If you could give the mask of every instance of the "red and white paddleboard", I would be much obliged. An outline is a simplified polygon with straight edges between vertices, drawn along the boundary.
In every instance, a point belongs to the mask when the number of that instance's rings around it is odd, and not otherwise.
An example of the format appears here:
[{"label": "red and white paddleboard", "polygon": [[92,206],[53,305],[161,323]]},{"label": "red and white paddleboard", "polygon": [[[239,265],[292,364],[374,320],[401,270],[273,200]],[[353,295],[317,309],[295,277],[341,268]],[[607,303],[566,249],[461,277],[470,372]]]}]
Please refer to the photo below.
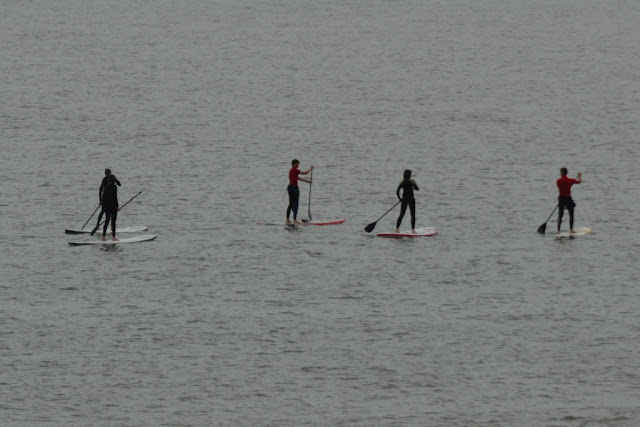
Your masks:
[{"label": "red and white paddleboard", "polygon": [[338,219],[336,220],[302,220],[300,224],[292,224],[272,223],[268,223],[258,222],[257,225],[276,225],[281,226],[279,225],[295,226],[299,225],[303,226],[308,225],[323,226],[340,224],[344,223],[347,219]]},{"label": "red and white paddleboard", "polygon": [[304,220],[302,221],[302,225],[315,225],[317,226],[332,225],[344,223],[347,219],[338,219],[336,220],[323,221],[313,220]]},{"label": "red and white paddleboard", "polygon": [[397,233],[394,232],[380,233],[377,234],[378,237],[400,238],[407,237],[411,238],[420,237],[427,237],[432,236],[437,234],[437,230],[434,228],[417,228],[413,234],[410,230],[406,231]]}]

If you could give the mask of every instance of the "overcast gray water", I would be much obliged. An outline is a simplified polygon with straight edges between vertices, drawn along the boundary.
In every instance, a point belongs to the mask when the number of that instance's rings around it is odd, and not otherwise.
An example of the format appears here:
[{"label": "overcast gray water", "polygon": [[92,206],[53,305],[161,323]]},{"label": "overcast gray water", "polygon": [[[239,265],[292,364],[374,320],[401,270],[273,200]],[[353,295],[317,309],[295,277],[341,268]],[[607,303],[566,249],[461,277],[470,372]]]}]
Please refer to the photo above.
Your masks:
[{"label": "overcast gray water", "polygon": [[[228,425],[631,426],[640,424],[639,254],[640,2],[628,0],[348,1],[267,0],[121,1],[0,1],[0,294],[0,418],[5,426],[56,425]],[[91,237],[64,235],[64,229],[81,227],[97,206],[98,188],[106,166],[120,179],[120,203],[143,191],[118,215],[118,225],[146,225],[158,239],[145,243],[100,247],[69,247],[67,242]],[[398,240],[377,238],[374,233],[393,230],[398,207],[378,222],[372,234],[362,230],[396,203],[395,190],[405,168],[412,168],[417,184],[417,227],[437,227],[437,237]],[[562,165],[585,180],[573,188],[577,227],[592,227],[592,235],[562,240],[535,232],[556,206],[556,178]],[[311,205],[307,185],[301,184],[301,217],[311,210],[314,219],[348,219],[341,226],[284,228],[287,175],[293,157],[306,169],[314,164]],[[555,214],[546,229],[554,230]]]}]

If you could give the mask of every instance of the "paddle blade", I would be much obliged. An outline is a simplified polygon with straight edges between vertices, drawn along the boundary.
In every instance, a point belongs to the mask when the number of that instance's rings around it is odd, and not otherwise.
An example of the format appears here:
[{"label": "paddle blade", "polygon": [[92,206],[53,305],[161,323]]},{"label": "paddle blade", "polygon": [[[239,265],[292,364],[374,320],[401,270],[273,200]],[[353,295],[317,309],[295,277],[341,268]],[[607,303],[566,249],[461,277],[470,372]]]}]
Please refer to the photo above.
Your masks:
[{"label": "paddle blade", "polygon": [[546,228],[547,223],[546,222],[540,226],[537,231],[538,233],[545,234]]},{"label": "paddle blade", "polygon": [[369,233],[370,232],[375,228],[377,221],[372,223],[371,223],[364,228],[365,231]]}]

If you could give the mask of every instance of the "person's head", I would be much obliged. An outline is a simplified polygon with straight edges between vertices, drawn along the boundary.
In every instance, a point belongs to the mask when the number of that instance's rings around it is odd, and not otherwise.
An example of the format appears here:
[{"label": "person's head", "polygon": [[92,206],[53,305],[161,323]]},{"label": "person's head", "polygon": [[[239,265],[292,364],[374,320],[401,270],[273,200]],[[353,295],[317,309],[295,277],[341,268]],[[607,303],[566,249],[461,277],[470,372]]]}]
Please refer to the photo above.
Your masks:
[{"label": "person's head", "polygon": [[403,175],[405,180],[409,180],[411,178],[411,174],[412,174],[411,170],[407,169],[405,170]]},{"label": "person's head", "polygon": [[300,162],[296,159],[293,159],[291,163],[292,167],[298,167],[299,163]]},{"label": "person's head", "polygon": [[560,170],[560,172],[562,176],[566,176],[568,173],[568,169],[566,167],[562,167]]},{"label": "person's head", "polygon": [[107,176],[111,175],[111,170],[107,168],[106,170],[105,168],[105,175]]},{"label": "person's head", "polygon": [[116,179],[115,175],[109,174],[107,179],[107,183],[110,184],[115,184],[116,180]]}]

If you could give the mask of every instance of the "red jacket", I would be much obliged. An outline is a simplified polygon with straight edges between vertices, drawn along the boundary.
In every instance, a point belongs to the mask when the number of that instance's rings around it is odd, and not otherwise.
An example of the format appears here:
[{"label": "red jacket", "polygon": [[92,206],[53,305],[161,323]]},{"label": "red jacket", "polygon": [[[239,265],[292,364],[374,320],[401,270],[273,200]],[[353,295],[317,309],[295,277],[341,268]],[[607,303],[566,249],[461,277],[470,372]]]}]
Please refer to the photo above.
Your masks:
[{"label": "red jacket", "polygon": [[566,176],[563,176],[557,180],[557,184],[559,191],[559,196],[571,196],[571,186],[574,184],[578,184],[581,182],[577,180]]},{"label": "red jacket", "polygon": [[298,176],[301,172],[300,170],[294,167],[292,167],[289,172],[289,184],[292,186],[298,186]]}]

